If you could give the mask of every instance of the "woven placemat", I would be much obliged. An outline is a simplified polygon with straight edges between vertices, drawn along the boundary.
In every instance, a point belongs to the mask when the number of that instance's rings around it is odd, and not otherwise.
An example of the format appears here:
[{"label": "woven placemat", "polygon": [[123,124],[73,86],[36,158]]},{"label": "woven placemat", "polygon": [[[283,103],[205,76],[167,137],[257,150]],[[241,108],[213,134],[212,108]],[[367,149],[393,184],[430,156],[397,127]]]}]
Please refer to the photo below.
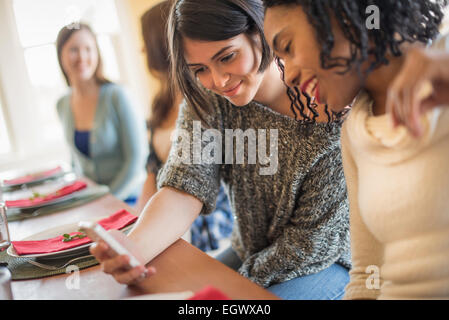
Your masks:
[{"label": "woven placemat", "polygon": [[[59,259],[45,260],[37,260],[34,258],[18,258],[8,255],[6,251],[0,253],[0,265],[5,266],[10,270],[12,276],[12,280],[18,280],[35,279],[48,277],[61,274],[70,273],[77,269],[80,270],[99,264],[97,260],[92,256],[81,259],[69,264],[63,268],[56,270],[47,270],[32,264],[28,261],[34,261],[46,264],[44,265],[59,266],[58,267],[63,265],[75,257],[68,257]],[[88,249],[87,251],[79,256],[88,256],[89,254]]]},{"label": "woven placemat", "polygon": [[91,188],[88,193],[75,199],[69,200],[63,203],[59,204],[51,205],[40,208],[36,210],[25,212],[8,210],[7,214],[7,218],[8,222],[18,221],[46,215],[58,212],[79,206],[97,199],[105,195],[109,192],[109,188],[106,186],[99,185],[101,186],[95,186]]},{"label": "woven placemat", "polygon": [[[88,268],[100,264],[94,257],[90,255],[88,248],[76,252],[73,256],[57,259],[43,259],[15,257],[9,255],[6,250],[0,253],[0,265],[5,266],[10,270],[12,276],[12,280],[22,280],[43,278],[61,274],[70,273],[77,269],[73,267],[76,266],[80,270]],[[62,266],[71,260],[71,259],[80,258],[57,270],[48,270],[33,264],[35,262],[57,267]],[[129,225],[126,229],[120,231],[127,235],[131,230],[133,225]]]}]

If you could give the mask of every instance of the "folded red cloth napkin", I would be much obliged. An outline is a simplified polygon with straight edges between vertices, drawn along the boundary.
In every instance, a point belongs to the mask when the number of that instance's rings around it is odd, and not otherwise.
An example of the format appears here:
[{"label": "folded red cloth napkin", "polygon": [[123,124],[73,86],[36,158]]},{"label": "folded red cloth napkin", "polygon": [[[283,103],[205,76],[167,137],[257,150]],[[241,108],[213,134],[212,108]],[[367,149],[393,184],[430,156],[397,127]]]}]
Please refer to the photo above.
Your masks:
[{"label": "folded red cloth napkin", "polygon": [[20,177],[12,179],[8,179],[3,181],[4,185],[15,185],[20,184],[29,183],[36,180],[50,177],[59,173],[63,170],[62,169],[59,165],[58,167],[48,170],[31,174],[30,174]]},{"label": "folded red cloth napkin", "polygon": [[212,286],[207,286],[197,292],[191,297],[186,300],[231,300],[227,295]]},{"label": "folded red cloth napkin", "polygon": [[[56,252],[72,248],[92,242],[87,236],[81,239],[77,239],[67,242],[63,241],[64,237],[61,234],[60,236],[45,240],[25,241],[12,241],[15,251],[20,255],[32,254],[49,253]],[[125,210],[120,210],[112,215],[97,222],[106,230],[123,228],[131,224],[137,220],[137,216],[133,215]],[[71,232],[70,236],[81,234],[80,232]]]},{"label": "folded red cloth napkin", "polygon": [[86,183],[82,181],[75,181],[75,182],[60,189],[54,192],[42,197],[38,197],[30,199],[25,199],[5,201],[6,206],[10,208],[20,208],[37,205],[44,204],[58,198],[68,195],[72,193],[83,189],[87,187]]}]

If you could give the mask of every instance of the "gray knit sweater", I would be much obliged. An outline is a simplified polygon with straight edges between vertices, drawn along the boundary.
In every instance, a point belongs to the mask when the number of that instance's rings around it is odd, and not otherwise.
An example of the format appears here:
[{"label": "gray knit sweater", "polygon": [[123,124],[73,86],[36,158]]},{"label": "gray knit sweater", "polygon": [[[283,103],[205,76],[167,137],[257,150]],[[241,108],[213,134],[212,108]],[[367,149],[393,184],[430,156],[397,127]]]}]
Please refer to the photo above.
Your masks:
[{"label": "gray knit sweater", "polygon": [[[211,95],[211,101],[214,105],[214,113],[208,121],[217,135],[221,134],[222,155],[211,147],[210,141],[221,141],[212,134],[204,137],[206,126],[202,126],[201,131],[195,130],[193,113],[183,103],[176,126],[183,134],[173,144],[168,161],[158,176],[158,187],[170,186],[195,196],[204,203],[202,214],[207,214],[213,211],[221,180],[225,185],[235,217],[235,223],[232,238],[232,246],[243,262],[239,272],[254,282],[265,287],[301,276],[316,273],[338,262],[350,268],[349,216],[346,188],[340,153],[340,124],[302,124],[267,107],[255,102],[243,107],[236,107],[222,97]],[[233,144],[233,149],[225,149],[229,144],[225,143],[229,129],[240,129],[245,132],[253,131],[258,139],[256,151],[266,142],[266,156],[272,151],[272,163],[278,157],[277,171],[266,169],[270,167],[259,154],[254,162],[254,150],[248,149],[249,139],[245,142],[244,163],[238,162],[237,139]],[[201,144],[203,154],[209,152],[217,157],[210,165],[198,159],[199,141],[193,132],[202,132],[203,138]],[[269,135],[277,129],[277,138]],[[229,150],[233,150],[234,158],[229,158]],[[267,134],[260,139],[261,129]]]}]

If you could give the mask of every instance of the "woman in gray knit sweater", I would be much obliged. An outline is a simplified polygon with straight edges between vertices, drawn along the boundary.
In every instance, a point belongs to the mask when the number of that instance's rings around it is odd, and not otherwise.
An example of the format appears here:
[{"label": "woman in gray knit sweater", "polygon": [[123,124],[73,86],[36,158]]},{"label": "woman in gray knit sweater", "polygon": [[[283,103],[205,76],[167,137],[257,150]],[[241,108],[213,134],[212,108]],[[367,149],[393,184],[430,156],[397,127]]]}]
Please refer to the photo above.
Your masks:
[{"label": "woman in gray knit sweater", "polygon": [[[171,12],[168,31],[173,71],[177,84],[184,94],[186,101],[181,107],[177,122],[178,138],[174,141],[168,161],[158,177],[159,190],[148,203],[125,242],[139,252],[146,264],[186,232],[198,215],[212,212],[221,181],[226,188],[236,220],[232,240],[232,247],[220,259],[254,282],[287,299],[340,299],[349,279],[347,270],[350,266],[348,204],[339,146],[340,125],[327,111],[326,106],[313,104],[310,98],[298,100],[297,90],[287,89],[263,35],[263,7],[260,0],[180,0],[175,2]],[[121,283],[138,284],[143,275],[149,276],[156,271],[152,268],[139,267],[123,272],[127,260],[122,257],[111,258],[106,255],[106,244],[93,246],[91,251],[103,265],[104,271],[111,274]],[[313,85],[304,90],[312,93]]]}]

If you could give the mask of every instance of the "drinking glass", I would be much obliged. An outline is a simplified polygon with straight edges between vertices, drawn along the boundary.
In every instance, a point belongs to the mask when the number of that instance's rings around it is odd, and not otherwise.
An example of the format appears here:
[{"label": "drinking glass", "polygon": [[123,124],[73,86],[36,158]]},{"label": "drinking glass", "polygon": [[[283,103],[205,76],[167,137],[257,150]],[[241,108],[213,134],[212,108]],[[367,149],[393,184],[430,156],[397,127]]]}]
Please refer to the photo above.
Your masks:
[{"label": "drinking glass", "polygon": [[6,211],[6,207],[4,203],[0,203],[0,252],[1,252],[5,250],[9,247],[10,243],[10,238],[7,219]]}]

